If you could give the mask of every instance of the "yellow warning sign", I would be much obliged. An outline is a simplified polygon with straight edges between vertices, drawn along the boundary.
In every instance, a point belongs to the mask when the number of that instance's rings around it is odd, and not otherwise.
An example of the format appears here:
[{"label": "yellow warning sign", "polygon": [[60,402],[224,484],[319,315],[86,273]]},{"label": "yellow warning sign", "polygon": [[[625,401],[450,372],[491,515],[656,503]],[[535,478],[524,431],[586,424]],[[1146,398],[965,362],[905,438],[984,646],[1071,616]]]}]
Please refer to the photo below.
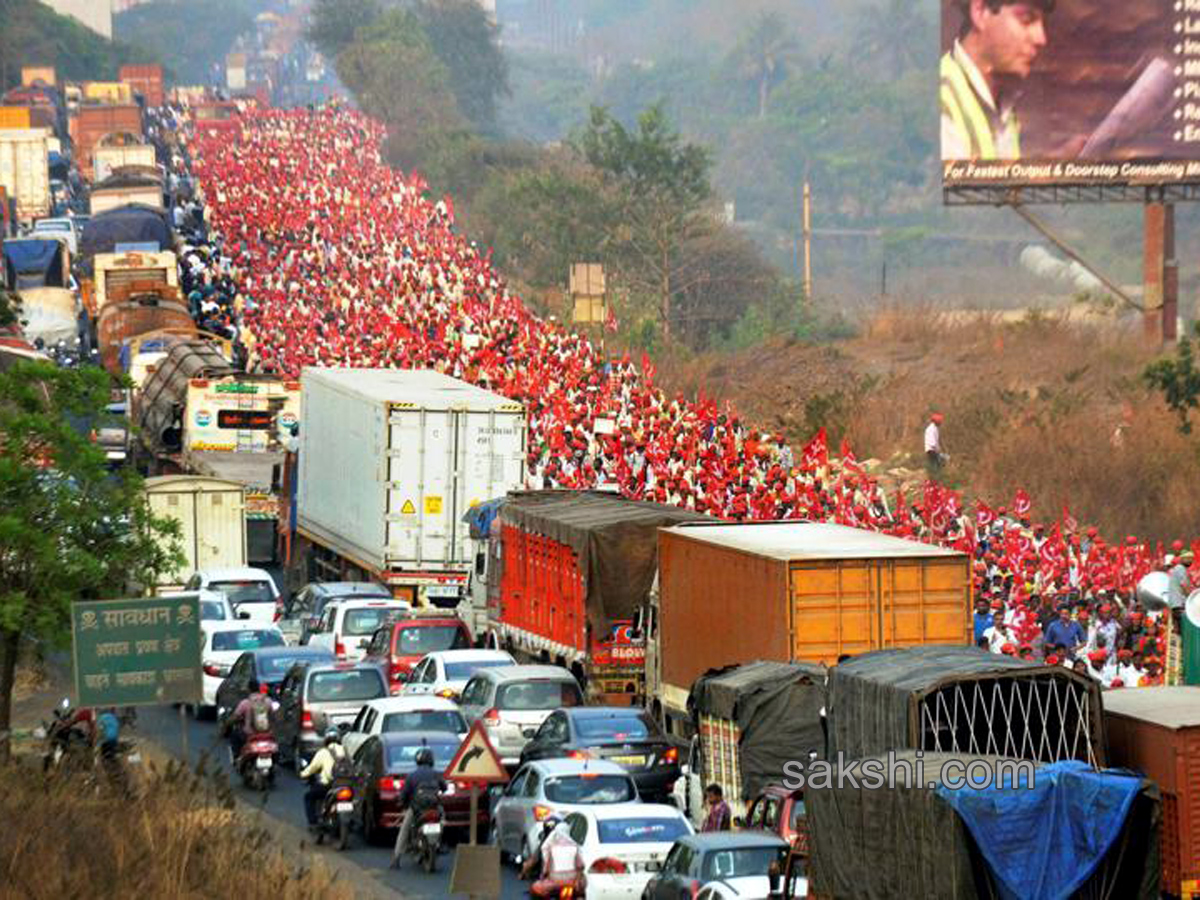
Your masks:
[{"label": "yellow warning sign", "polygon": [[406,515],[413,515],[417,512],[414,503],[410,500],[406,500],[403,505],[401,510],[401,514]]},{"label": "yellow warning sign", "polygon": [[443,497],[432,495],[424,498],[424,507],[426,515],[437,515],[441,514],[443,506]]}]

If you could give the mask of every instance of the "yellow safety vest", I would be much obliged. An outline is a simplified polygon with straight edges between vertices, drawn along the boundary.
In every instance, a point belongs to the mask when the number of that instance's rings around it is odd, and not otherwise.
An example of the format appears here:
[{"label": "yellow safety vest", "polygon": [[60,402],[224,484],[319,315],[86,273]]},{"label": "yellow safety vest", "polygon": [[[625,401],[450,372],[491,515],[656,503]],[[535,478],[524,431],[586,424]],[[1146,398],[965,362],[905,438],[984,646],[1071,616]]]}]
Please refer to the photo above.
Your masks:
[{"label": "yellow safety vest", "polygon": [[[940,99],[942,114],[950,119],[963,144],[970,147],[970,159],[990,160],[998,158],[993,117],[978,96],[961,64],[954,58],[952,53],[945,53],[940,62]],[[1014,156],[1020,158],[1020,143],[1018,125],[1014,119],[1012,126],[1014,133]]]}]

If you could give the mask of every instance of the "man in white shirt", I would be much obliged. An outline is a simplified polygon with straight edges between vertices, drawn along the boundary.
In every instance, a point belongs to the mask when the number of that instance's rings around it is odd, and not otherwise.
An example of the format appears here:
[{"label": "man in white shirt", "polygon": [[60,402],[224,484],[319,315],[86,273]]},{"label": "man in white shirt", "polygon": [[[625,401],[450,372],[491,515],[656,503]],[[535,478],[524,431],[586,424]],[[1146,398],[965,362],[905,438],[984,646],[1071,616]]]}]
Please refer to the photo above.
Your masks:
[{"label": "man in white shirt", "polygon": [[1000,654],[1003,650],[1004,645],[1011,643],[1016,644],[1017,642],[1013,634],[1004,621],[1004,614],[1002,610],[995,613],[992,627],[986,629],[983,633],[983,637],[988,643],[988,648],[991,653]]},{"label": "man in white shirt", "polygon": [[945,465],[946,457],[942,449],[940,433],[940,428],[944,420],[943,414],[934,412],[931,416],[924,434],[924,445],[927,468],[931,474],[939,471]]}]

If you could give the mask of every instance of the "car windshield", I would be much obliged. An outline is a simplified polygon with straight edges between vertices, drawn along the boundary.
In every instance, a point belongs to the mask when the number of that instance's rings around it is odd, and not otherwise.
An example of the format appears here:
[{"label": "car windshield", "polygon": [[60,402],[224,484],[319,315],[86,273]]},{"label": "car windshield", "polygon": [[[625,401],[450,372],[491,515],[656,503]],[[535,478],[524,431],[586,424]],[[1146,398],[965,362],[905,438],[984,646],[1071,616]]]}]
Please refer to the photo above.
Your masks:
[{"label": "car windshield", "polygon": [[443,770],[448,766],[459,746],[458,739],[442,741],[434,739],[421,743],[393,745],[387,747],[387,764],[389,771],[410,771],[416,768],[415,757],[419,750],[426,746],[434,752],[434,770]]},{"label": "car windshield", "polygon": [[326,671],[313,673],[308,684],[308,701],[313,702],[340,702],[363,701],[387,696],[388,692],[380,672],[375,669],[354,669],[342,671]]},{"label": "car windshield", "polygon": [[314,659],[313,655],[307,654],[298,656],[282,655],[260,656],[257,661],[258,672],[261,680],[280,680],[294,663],[301,661],[310,661]]},{"label": "car windshield", "polygon": [[201,601],[201,620],[224,620],[227,618],[226,611],[226,606],[224,603],[215,601]]},{"label": "car windshield", "polygon": [[470,646],[461,629],[455,625],[427,625],[425,626],[408,626],[401,628],[397,643],[397,654],[409,656],[421,656],[433,652],[456,649],[466,649]]},{"label": "car windshield", "polygon": [[278,632],[271,630],[246,630],[242,631],[215,632],[212,636],[211,650],[216,651],[239,651],[267,647],[276,647],[285,645],[283,638]]},{"label": "car windshield", "polygon": [[601,843],[629,844],[634,843],[670,843],[690,833],[684,818],[656,818],[634,817],[598,821],[598,836]]},{"label": "car windshield", "polygon": [[456,662],[445,662],[444,666],[447,680],[454,681],[467,681],[477,670],[515,665],[511,659],[487,659],[483,660]]},{"label": "car windshield", "polygon": [[786,859],[786,847],[766,846],[762,847],[745,847],[711,851],[705,855],[702,870],[703,882],[742,877],[767,876],[772,862],[778,862],[781,871],[785,869]]},{"label": "car windshield", "polygon": [[342,629],[343,634],[349,636],[364,636],[373,634],[385,621],[389,613],[394,611],[384,607],[349,610],[345,613]]},{"label": "car windshield", "polygon": [[212,582],[207,586],[212,590],[224,593],[232,604],[268,602],[274,602],[274,596],[269,584],[263,581],[249,580],[241,580],[237,581],[224,581]]},{"label": "car windshield", "polygon": [[577,686],[573,682],[547,681],[531,681],[502,685],[497,696],[496,707],[502,710],[550,710],[566,707],[581,706],[582,702]]},{"label": "car windshield", "polygon": [[401,712],[386,714],[381,725],[382,732],[427,731],[442,731],[456,733],[465,733],[467,729],[464,718],[459,710],[429,710]]},{"label": "car windshield", "polygon": [[635,715],[614,717],[582,717],[576,720],[575,727],[580,739],[592,741],[622,741],[647,738],[651,732],[648,724],[642,717]]},{"label": "car windshield", "polygon": [[548,800],[555,803],[570,804],[604,804],[635,801],[638,797],[631,778],[614,774],[608,775],[602,774],[586,775],[556,777],[548,780],[545,786],[545,795]]}]

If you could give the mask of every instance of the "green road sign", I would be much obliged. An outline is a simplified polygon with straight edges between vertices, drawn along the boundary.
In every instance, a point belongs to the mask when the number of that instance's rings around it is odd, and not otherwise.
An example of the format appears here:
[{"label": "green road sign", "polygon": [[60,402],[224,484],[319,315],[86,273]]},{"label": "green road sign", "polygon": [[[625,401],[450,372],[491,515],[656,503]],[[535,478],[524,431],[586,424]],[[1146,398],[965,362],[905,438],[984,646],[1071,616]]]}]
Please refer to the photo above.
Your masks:
[{"label": "green road sign", "polygon": [[177,702],[192,703],[200,701],[202,685],[199,598],[196,594],[167,598],[159,597],[104,601],[82,601],[71,604],[77,704],[83,707],[151,705]]}]

